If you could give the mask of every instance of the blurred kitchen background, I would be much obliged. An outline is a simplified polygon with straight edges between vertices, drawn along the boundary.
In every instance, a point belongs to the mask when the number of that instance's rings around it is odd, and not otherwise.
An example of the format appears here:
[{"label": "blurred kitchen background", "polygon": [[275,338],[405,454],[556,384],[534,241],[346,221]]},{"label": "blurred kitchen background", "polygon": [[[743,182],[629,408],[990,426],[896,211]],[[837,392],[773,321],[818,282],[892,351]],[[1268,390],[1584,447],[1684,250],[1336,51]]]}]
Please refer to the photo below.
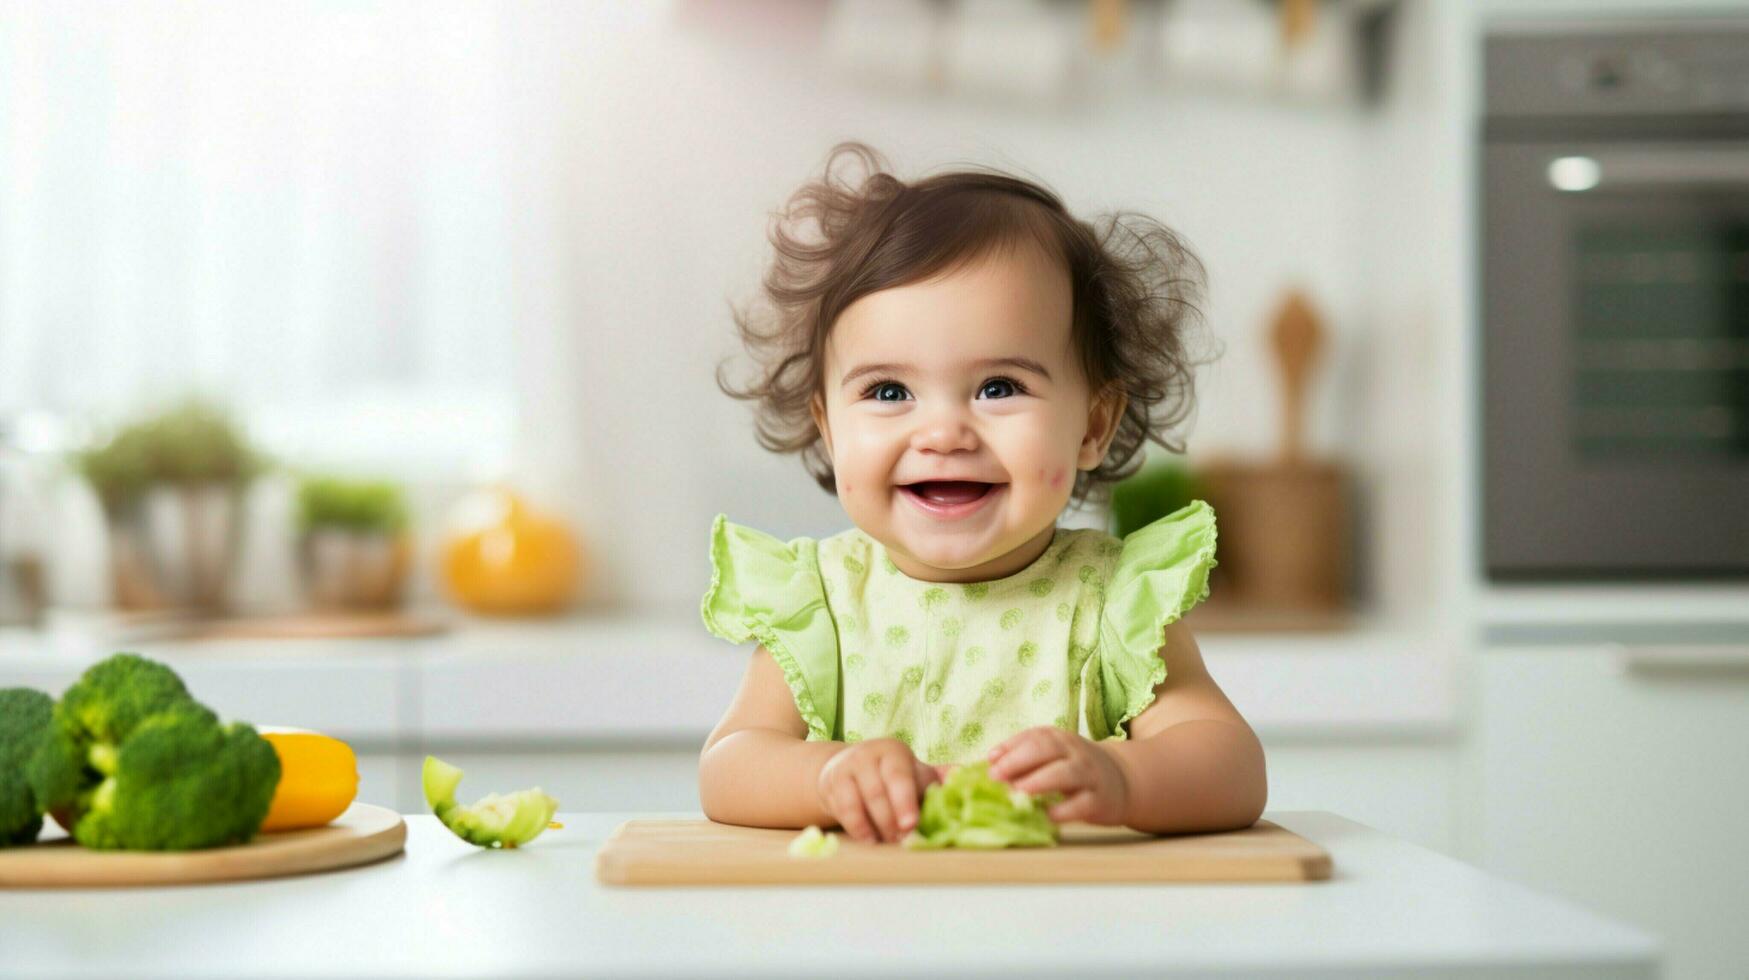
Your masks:
[{"label": "blurred kitchen background", "polygon": [[0,0],[0,682],[60,690],[88,661],[125,646],[172,661],[201,698],[256,722],[311,727],[349,740],[362,756],[362,799],[418,811],[417,762],[439,751],[481,791],[543,784],[568,809],[696,809],[696,755],[747,663],[697,621],[715,513],[787,537],[840,531],[844,514],[799,468],[756,447],[748,408],[719,394],[713,371],[737,360],[729,309],[756,298],[769,216],[842,139],[869,141],[906,177],[959,163],[993,164],[1044,180],[1079,214],[1137,209],[1183,233],[1209,270],[1206,335],[1220,354],[1202,373],[1186,456],[1159,455],[1112,500],[1064,522],[1126,530],[1201,495],[1222,515],[1221,566],[1210,603],[1190,615],[1212,672],[1268,744],[1272,809],[1328,809],[1633,922],[1666,938],[1671,977],[1743,975],[1747,779],[1749,667],[1749,20],[1741,3],[1458,2],[1454,0],[829,0],[636,3],[126,4]]}]

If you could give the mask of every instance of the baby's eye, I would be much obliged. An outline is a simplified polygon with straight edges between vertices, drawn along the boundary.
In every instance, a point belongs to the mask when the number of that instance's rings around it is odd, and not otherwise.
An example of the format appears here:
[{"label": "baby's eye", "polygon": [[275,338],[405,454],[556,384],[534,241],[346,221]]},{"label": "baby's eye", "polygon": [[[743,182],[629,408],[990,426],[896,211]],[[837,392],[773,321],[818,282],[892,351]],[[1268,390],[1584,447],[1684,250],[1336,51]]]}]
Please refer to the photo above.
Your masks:
[{"label": "baby's eye", "polygon": [[865,395],[879,401],[902,401],[908,397],[908,393],[902,384],[891,382],[879,382],[869,388]]},{"label": "baby's eye", "polygon": [[980,397],[988,399],[996,399],[1010,397],[1025,391],[1017,382],[1006,378],[994,378],[984,383],[979,392]]}]

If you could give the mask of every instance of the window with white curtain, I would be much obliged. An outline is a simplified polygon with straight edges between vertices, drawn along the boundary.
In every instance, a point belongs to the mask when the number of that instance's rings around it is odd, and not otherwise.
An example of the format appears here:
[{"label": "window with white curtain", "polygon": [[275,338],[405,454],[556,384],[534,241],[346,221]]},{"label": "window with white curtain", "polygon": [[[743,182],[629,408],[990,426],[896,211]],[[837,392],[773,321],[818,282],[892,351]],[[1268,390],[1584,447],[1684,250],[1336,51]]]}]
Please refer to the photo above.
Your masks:
[{"label": "window with white curtain", "polygon": [[318,4],[0,2],[0,415],[44,411],[105,423],[194,391],[218,397],[236,409],[265,449],[293,460],[359,464],[393,472],[462,473],[501,462],[514,438],[517,312],[531,303],[516,280],[518,217],[542,191],[519,179],[518,132],[545,110],[520,87],[516,8],[474,3]]}]

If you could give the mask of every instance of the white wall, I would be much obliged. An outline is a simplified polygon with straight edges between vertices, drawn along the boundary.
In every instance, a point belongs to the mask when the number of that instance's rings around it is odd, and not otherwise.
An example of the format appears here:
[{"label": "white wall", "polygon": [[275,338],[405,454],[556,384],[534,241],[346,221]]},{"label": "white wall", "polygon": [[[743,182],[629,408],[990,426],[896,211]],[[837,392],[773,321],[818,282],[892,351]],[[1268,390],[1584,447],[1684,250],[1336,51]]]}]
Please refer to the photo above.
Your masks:
[{"label": "white wall", "polygon": [[[517,481],[582,526],[593,568],[592,603],[680,611],[693,605],[707,580],[703,535],[716,511],[782,535],[830,533],[846,526],[841,510],[789,459],[772,458],[754,444],[750,408],[718,393],[712,371],[735,348],[728,304],[754,298],[766,254],[766,219],[842,139],[862,138],[885,152],[905,176],[967,161],[1010,168],[1052,184],[1079,214],[1122,208],[1144,211],[1182,232],[1207,265],[1209,339],[1225,346],[1225,357],[1204,371],[1190,448],[1268,452],[1277,437],[1277,386],[1267,355],[1265,327],[1285,287],[1305,286],[1334,336],[1312,391],[1311,443],[1354,464],[1365,500],[1366,577],[1387,615],[1424,620],[1438,601],[1453,544],[1440,544],[1439,499],[1458,483],[1448,410],[1458,378],[1449,364],[1462,287],[1451,279],[1455,198],[1448,159],[1461,149],[1448,111],[1453,81],[1435,41],[1456,15],[1452,4],[1406,3],[1391,92],[1383,107],[1319,106],[1178,89],[1123,60],[1107,65],[1083,51],[1080,97],[1042,102],[969,95],[937,96],[850,77],[823,56],[822,3],[733,5],[725,15],[702,3],[525,3],[484,25],[472,43],[512,54],[473,63],[484,95],[456,106],[479,143],[496,144],[489,181],[450,188],[455,209],[486,205],[505,217],[488,244],[511,258],[478,274],[509,285],[501,315],[517,353]],[[282,496],[259,494],[240,596],[247,605],[295,603]],[[101,536],[90,501],[69,499],[55,537],[54,585],[61,601],[102,602]],[[428,545],[460,479],[408,473]],[[411,307],[438,302],[471,273],[449,267],[403,297]],[[371,171],[363,197],[396,199],[398,175]],[[414,7],[391,7],[382,22],[419,17]],[[442,445],[443,422],[432,416],[422,428]],[[422,573],[414,593],[429,597],[434,584]]]},{"label": "white wall", "polygon": [[[1374,283],[1362,270],[1374,121],[1363,111],[1297,106],[1138,88],[1102,93],[1078,106],[1033,109],[969,99],[933,99],[843,79],[821,61],[804,25],[767,41],[677,26],[665,9],[597,7],[571,55],[571,102],[553,122],[563,144],[558,177],[567,185],[573,306],[546,341],[569,371],[553,367],[541,382],[555,428],[575,426],[580,493],[576,513],[605,563],[595,600],[679,609],[694,603],[708,581],[703,544],[710,517],[718,511],[781,535],[829,533],[846,526],[840,510],[791,460],[770,458],[754,444],[749,409],[718,394],[711,375],[718,359],[735,351],[726,301],[752,297],[765,253],[766,215],[817,170],[832,142],[862,138],[888,154],[902,175],[963,161],[995,164],[1035,175],[1058,189],[1077,213],[1122,207],[1147,212],[1185,234],[1207,264],[1211,285],[1209,325],[1228,353],[1206,374],[1193,446],[1266,450],[1273,445],[1278,402],[1263,353],[1263,327],[1284,286],[1305,284],[1336,336],[1336,347],[1315,389],[1311,435],[1319,449],[1343,449],[1365,434],[1388,366],[1367,363],[1354,345],[1367,320]],[[1387,329],[1423,330],[1436,301],[1405,287],[1420,318]]]}]

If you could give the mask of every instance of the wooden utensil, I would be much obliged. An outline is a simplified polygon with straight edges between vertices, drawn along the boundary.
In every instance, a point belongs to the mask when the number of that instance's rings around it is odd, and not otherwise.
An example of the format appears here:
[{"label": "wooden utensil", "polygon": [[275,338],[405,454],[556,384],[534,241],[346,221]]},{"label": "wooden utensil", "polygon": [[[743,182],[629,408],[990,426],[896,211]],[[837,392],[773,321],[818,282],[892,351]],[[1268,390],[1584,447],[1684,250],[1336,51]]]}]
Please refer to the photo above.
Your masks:
[{"label": "wooden utensil", "polygon": [[1282,0],[1279,13],[1284,48],[1292,49],[1302,43],[1311,35],[1317,15],[1317,0]]},{"label": "wooden utensil", "polygon": [[1303,293],[1291,290],[1276,315],[1271,331],[1271,341],[1282,386],[1282,427],[1280,453],[1284,463],[1294,463],[1304,457],[1304,423],[1306,412],[1306,397],[1310,374],[1324,347],[1324,332],[1315,313]]},{"label": "wooden utensil", "polygon": [[173,852],[98,851],[80,847],[63,834],[31,845],[0,850],[0,888],[148,886],[269,878],[357,866],[392,856],[403,850],[407,829],[399,813],[373,805],[356,803],[332,823],[322,827],[260,835],[244,845],[195,851]]},{"label": "wooden utensil", "polygon": [[596,855],[596,879],[611,885],[682,885],[952,883],[1028,882],[1033,883],[1243,881],[1308,881],[1328,878],[1333,868],[1329,853],[1323,848],[1266,820],[1244,830],[1225,833],[1156,837],[1121,828],[1069,823],[1062,826],[1059,846],[984,851],[953,849],[914,852],[892,844],[865,844],[843,837],[835,855],[820,859],[791,858],[786,851],[797,831],[742,827],[701,820],[634,820],[621,824]]},{"label": "wooden utensil", "polygon": [[1105,54],[1117,50],[1123,41],[1126,29],[1127,12],[1126,7],[1129,0],[1092,0],[1090,7],[1092,19],[1094,47]]}]

